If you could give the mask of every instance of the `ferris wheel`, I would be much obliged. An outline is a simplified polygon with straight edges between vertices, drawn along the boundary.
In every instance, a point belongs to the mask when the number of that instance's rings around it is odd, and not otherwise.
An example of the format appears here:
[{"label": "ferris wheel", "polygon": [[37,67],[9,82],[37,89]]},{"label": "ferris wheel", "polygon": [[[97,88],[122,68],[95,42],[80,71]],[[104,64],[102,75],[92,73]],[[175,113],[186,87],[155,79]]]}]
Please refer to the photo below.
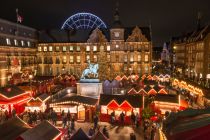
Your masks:
[{"label": "ferris wheel", "polygon": [[97,16],[93,14],[89,13],[78,13],[76,14],[75,14],[69,17],[63,24],[61,28],[62,29],[88,29],[103,28],[107,28],[106,24]]}]

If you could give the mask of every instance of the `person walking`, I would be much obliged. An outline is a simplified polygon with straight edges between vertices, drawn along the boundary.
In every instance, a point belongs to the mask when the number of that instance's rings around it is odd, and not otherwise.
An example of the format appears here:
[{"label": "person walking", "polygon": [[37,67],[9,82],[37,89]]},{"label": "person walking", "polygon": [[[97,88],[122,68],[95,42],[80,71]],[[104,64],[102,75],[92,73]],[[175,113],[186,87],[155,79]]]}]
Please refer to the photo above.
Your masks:
[{"label": "person walking", "polygon": [[138,113],[137,113],[135,117],[135,123],[137,129],[139,126],[140,117]]},{"label": "person walking", "polygon": [[71,116],[70,111],[68,109],[67,116],[67,120],[68,126],[70,124]]},{"label": "person walking", "polygon": [[65,128],[67,123],[67,116],[63,116],[62,120],[63,118],[63,128]]},{"label": "person walking", "polygon": [[125,114],[122,112],[121,111],[120,118],[122,125],[124,125],[124,120]]},{"label": "person walking", "polygon": [[75,131],[75,121],[74,116],[72,116],[71,123],[71,133],[74,129]]},{"label": "person walking", "polygon": [[134,113],[135,112],[132,112],[131,117],[132,124],[135,124],[136,117]]},{"label": "person walking", "polygon": [[98,126],[98,116],[96,115],[95,114],[93,119],[94,123],[94,131]]},{"label": "person walking", "polygon": [[102,131],[103,134],[108,138],[109,138],[109,134],[106,126],[105,125]]},{"label": "person walking", "polygon": [[111,124],[114,124],[115,120],[115,115],[114,110],[111,114],[110,119]]}]

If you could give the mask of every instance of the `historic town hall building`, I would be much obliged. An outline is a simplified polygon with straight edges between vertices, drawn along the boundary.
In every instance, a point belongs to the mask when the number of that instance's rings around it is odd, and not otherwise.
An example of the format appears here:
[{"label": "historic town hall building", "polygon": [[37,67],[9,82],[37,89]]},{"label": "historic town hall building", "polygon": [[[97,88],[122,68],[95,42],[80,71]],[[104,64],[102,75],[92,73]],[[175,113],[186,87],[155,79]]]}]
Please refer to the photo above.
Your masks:
[{"label": "historic town hall building", "polygon": [[[4,73],[1,72],[1,85],[5,85],[10,73],[24,73],[23,68],[27,66],[29,70],[37,75],[53,76],[64,73],[70,73],[80,75],[82,71],[87,65],[87,60],[89,60],[93,63],[97,63],[102,59],[101,56],[105,57],[110,72],[115,75],[124,73],[125,74],[132,74],[130,73],[142,74],[151,72],[152,48],[150,32],[150,28],[137,26],[129,28],[123,27],[120,21],[118,11],[116,11],[114,17],[114,22],[110,29],[105,28],[83,29],[74,29],[52,30],[37,31],[34,29],[19,25],[19,32],[22,32],[22,28],[24,29],[23,33],[19,34],[10,35],[3,38],[4,34],[1,34],[1,38],[5,44],[0,44],[2,56],[1,59],[1,63],[6,63],[1,65],[1,69]],[[16,23],[12,23],[15,28]],[[10,25],[7,30],[11,30]],[[7,51],[11,52],[15,53],[7,53]],[[15,66],[16,70],[12,70]]]}]

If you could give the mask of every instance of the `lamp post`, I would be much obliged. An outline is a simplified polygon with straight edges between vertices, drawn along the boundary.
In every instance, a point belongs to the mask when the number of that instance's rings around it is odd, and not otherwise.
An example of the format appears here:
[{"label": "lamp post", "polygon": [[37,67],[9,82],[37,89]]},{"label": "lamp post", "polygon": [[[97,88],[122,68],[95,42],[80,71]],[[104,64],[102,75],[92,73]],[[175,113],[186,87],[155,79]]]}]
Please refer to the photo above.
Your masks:
[{"label": "lamp post", "polygon": [[29,75],[30,85],[30,94],[32,97],[32,82],[31,84],[33,77],[33,75],[31,74]]}]

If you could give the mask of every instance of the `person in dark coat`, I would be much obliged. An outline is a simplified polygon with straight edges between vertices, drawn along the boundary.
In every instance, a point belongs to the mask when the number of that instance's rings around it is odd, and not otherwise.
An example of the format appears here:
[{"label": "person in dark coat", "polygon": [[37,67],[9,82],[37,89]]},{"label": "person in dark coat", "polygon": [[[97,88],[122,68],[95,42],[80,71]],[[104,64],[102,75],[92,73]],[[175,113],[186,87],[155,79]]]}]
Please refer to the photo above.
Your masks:
[{"label": "person in dark coat", "polygon": [[108,138],[109,138],[109,134],[106,126],[105,125],[102,131],[103,134]]},{"label": "person in dark coat", "polygon": [[120,119],[122,124],[124,125],[124,120],[125,114],[122,112],[120,115]]},{"label": "person in dark coat", "polygon": [[99,120],[97,115],[94,115],[93,122],[94,120],[94,131],[98,126],[98,120]]},{"label": "person in dark coat", "polygon": [[134,113],[132,111],[131,118],[132,124],[135,124],[136,117]]},{"label": "person in dark coat", "polygon": [[65,128],[67,123],[67,117],[65,116],[63,116],[63,128]]}]

